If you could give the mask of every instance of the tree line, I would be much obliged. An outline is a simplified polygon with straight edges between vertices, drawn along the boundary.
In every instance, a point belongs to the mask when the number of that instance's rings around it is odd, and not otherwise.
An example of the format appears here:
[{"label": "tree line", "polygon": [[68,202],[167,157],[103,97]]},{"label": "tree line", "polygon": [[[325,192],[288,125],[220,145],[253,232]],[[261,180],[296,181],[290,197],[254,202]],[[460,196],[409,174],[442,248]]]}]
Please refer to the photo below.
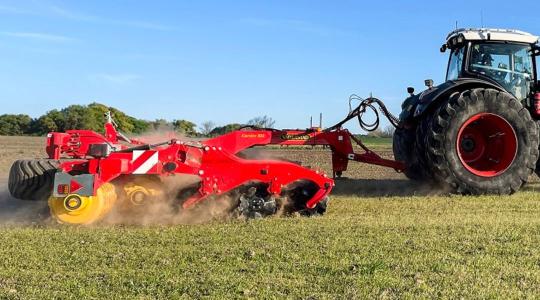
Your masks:
[{"label": "tree line", "polygon": [[[184,119],[170,121],[159,119],[151,121],[134,118],[117,109],[98,103],[92,103],[88,105],[71,105],[60,110],[54,109],[37,118],[33,118],[24,114],[6,114],[0,115],[0,135],[9,135],[13,136],[22,135],[32,135],[39,136],[47,134],[49,132],[61,132],[72,129],[86,129],[98,132],[103,132],[104,115],[107,111],[111,111],[112,115],[120,130],[128,134],[141,134],[156,130],[172,130],[191,137],[207,137],[220,135],[241,128],[247,124],[235,123],[219,126],[210,121],[203,122],[199,128],[195,123]],[[254,118],[248,121],[247,125],[265,128],[273,127],[275,122],[269,116],[263,116]]]}]

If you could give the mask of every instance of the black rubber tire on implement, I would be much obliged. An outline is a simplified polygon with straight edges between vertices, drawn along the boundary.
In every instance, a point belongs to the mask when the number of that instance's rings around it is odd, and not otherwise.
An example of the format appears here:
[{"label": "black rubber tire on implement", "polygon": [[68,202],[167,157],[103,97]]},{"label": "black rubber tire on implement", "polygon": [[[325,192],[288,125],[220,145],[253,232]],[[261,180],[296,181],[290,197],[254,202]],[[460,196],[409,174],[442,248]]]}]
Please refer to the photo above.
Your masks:
[{"label": "black rubber tire on implement", "polygon": [[[429,129],[426,133],[426,141],[428,146],[427,159],[429,166],[438,181],[448,186],[454,192],[466,194],[510,194],[515,192],[527,182],[528,178],[535,169],[539,151],[539,137],[537,124],[532,119],[527,109],[510,94],[492,89],[477,88],[453,94],[437,108],[429,123]],[[511,154],[513,159],[509,160],[508,166],[499,170],[492,175],[476,174],[463,164],[458,151],[458,136],[467,123],[479,115],[489,115],[501,120],[513,130],[512,139],[515,135],[515,147],[503,147],[502,155]],[[508,136],[498,131],[495,135],[489,135],[488,139],[499,136]],[[501,162],[488,156],[487,161],[497,163]],[[494,124],[487,121],[489,125]]]},{"label": "black rubber tire on implement", "polygon": [[14,197],[21,200],[46,200],[51,194],[53,187],[54,176],[60,163],[58,160],[42,159],[37,159],[33,160],[18,160],[13,163],[10,170],[9,177],[8,187],[11,194]]},{"label": "black rubber tire on implement", "polygon": [[[405,164],[406,168],[403,173],[408,179],[421,181],[427,179],[426,173],[427,167],[417,153],[417,143],[415,129],[407,129],[397,128],[394,133],[392,146],[395,160],[399,161]],[[422,156],[424,154],[420,152]]]}]

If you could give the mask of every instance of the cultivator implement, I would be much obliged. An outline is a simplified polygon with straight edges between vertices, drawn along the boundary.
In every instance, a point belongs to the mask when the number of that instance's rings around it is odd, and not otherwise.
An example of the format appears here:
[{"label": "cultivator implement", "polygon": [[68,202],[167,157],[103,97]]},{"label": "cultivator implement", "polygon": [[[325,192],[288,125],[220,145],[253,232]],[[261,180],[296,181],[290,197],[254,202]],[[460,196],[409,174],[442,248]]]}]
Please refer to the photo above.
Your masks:
[{"label": "cultivator implement", "polygon": [[[191,175],[200,178],[196,189],[179,203],[183,209],[189,209],[204,200],[227,195],[234,191],[238,200],[248,193],[241,188],[248,186],[255,188],[259,196],[256,201],[263,199],[263,206],[260,210],[246,213],[264,215],[273,213],[279,208],[275,205],[264,207],[265,202],[275,203],[274,199],[283,197],[283,191],[295,183],[308,182],[316,187],[316,192],[310,195],[303,205],[306,210],[312,209],[329,194],[333,186],[333,181],[321,172],[305,168],[291,162],[268,160],[249,160],[238,157],[231,149],[238,151],[270,141],[272,134],[266,131],[240,131],[202,142],[184,142],[173,139],[163,143],[154,145],[117,146],[111,143],[115,140],[114,131],[109,139],[111,146],[107,143],[89,147],[85,159],[65,162],[59,165],[59,171],[55,175],[53,193],[49,200],[49,204],[53,209],[53,214],[59,221],[69,223],[91,223],[101,218],[118,199],[140,205],[148,201],[157,201],[164,195],[160,186],[160,176]],[[75,131],[67,132],[71,145],[85,145],[85,139],[94,136]],[[48,139],[52,152],[57,153],[56,149],[65,147],[65,143],[54,143],[58,137],[56,133],[52,133]],[[109,188],[111,182],[117,187],[115,192]],[[68,151],[80,152],[81,149],[72,148]],[[101,148],[93,153],[91,148]],[[93,210],[100,210],[104,213],[97,213]],[[61,157],[50,157],[57,160]],[[87,214],[83,211],[92,211]]]},{"label": "cultivator implement", "polygon": [[[339,178],[347,169],[349,160],[389,167],[401,172],[404,167],[402,163],[382,158],[364,145],[342,125],[353,117],[359,117],[378,100],[371,97],[349,113],[345,120],[327,129],[313,128],[302,130],[282,130],[248,127],[220,136],[203,141],[182,141],[173,139],[157,144],[148,144],[136,139],[129,139],[118,131],[112,117],[108,113],[104,136],[90,130],[70,130],[63,133],[55,132],[48,134],[46,151],[49,156],[47,160],[21,160],[14,163],[10,175],[10,190],[14,197],[25,199],[39,199],[38,192],[48,196],[48,202],[52,216],[61,223],[76,224],[91,224],[104,218],[114,208],[135,207],[158,201],[174,199],[171,204],[183,210],[192,209],[202,202],[211,201],[225,197],[231,201],[228,213],[246,217],[261,217],[275,214],[279,211],[286,213],[298,213],[309,215],[325,213],[329,193],[334,186],[334,178]],[[241,152],[249,148],[267,145],[298,146],[327,146],[332,152],[332,176],[327,176],[324,172],[305,167],[293,162],[278,160],[243,159]],[[164,186],[163,178],[189,176],[194,182],[172,191]],[[354,143],[362,149],[362,153],[355,152]],[[49,167],[42,166],[45,161]]]}]

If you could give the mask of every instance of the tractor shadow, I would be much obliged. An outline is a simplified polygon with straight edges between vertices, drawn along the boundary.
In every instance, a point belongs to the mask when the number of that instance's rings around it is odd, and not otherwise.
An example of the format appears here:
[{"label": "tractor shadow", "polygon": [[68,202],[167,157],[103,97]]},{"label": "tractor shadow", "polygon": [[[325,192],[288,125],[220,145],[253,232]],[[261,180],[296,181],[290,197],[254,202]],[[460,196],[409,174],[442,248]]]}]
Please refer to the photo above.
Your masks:
[{"label": "tractor shadow", "polygon": [[331,195],[367,197],[397,197],[420,196],[425,196],[444,195],[448,193],[434,184],[420,183],[405,179],[354,179],[346,178],[346,179],[335,180],[336,185],[332,191]]}]

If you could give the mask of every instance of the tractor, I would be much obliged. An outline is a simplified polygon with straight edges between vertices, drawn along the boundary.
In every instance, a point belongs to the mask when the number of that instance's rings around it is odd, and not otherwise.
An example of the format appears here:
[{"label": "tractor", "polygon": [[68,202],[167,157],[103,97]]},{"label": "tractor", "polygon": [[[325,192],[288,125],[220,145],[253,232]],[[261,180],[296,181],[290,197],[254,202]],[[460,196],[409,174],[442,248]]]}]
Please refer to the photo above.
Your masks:
[{"label": "tractor", "polygon": [[539,37],[522,31],[501,29],[458,29],[450,32],[440,50],[450,53],[445,82],[435,86],[432,80],[425,80],[427,89],[415,95],[413,88],[408,88],[409,97],[402,103],[402,111],[399,117],[401,127],[397,128],[393,140],[394,157],[406,165],[404,173],[410,180],[433,181],[447,187],[450,191],[465,194],[512,194],[526,183],[531,174],[535,171],[540,176],[539,148],[540,88],[536,59],[540,54]]}]

